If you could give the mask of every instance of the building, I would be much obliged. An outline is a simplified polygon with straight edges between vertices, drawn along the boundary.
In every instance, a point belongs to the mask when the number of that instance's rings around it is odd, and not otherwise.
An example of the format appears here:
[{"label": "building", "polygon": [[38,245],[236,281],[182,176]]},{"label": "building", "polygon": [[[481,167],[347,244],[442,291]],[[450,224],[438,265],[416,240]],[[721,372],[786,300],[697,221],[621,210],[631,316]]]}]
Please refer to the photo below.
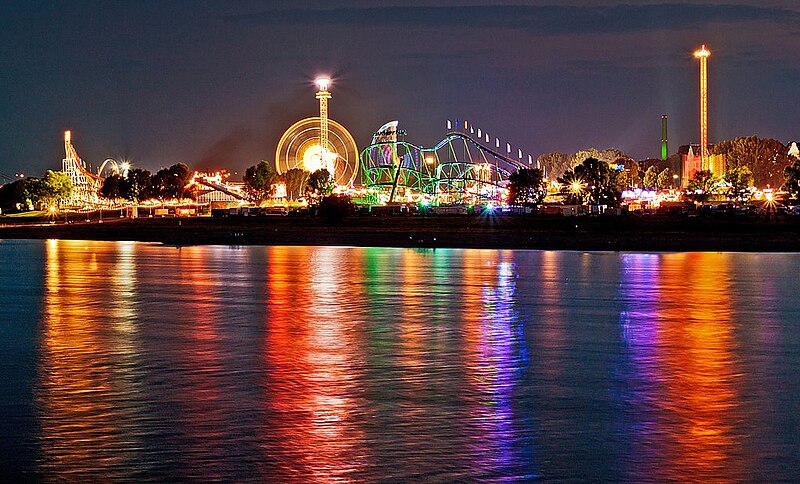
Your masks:
[{"label": "building", "polygon": [[788,155],[795,158],[800,159],[800,150],[798,147],[798,142],[791,142],[790,145],[789,152],[788,150]]},{"label": "building", "polygon": [[[703,170],[703,158],[699,144],[683,145],[678,151],[681,156],[681,187],[686,188],[689,182],[697,171]],[[715,177],[722,177],[726,170],[726,160],[724,154],[709,154],[707,159],[708,169]],[[713,152],[713,145],[709,145],[709,153]]]}]

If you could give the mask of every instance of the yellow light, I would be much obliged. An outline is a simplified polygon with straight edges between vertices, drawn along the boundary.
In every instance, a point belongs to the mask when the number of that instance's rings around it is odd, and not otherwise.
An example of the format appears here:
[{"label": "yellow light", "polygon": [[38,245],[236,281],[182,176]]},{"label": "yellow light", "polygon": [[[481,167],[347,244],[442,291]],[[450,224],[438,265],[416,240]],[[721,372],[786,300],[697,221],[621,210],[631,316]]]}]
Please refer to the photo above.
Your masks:
[{"label": "yellow light", "polygon": [[286,185],[282,183],[274,185],[275,189],[275,193],[274,197],[277,198],[287,198],[287,194]]},{"label": "yellow light", "polygon": [[573,182],[571,185],[571,190],[576,193],[581,191],[582,186],[581,183],[577,182]]},{"label": "yellow light", "polygon": [[429,156],[425,158],[426,163],[431,164],[435,163],[434,162],[434,158],[431,156]]},{"label": "yellow light", "polygon": [[64,136],[65,142],[71,142],[71,131],[67,130],[66,132],[65,130]]},{"label": "yellow light", "polygon": [[320,91],[327,91],[330,84],[330,79],[328,78],[323,77],[321,78],[317,78],[315,82],[318,87]]},{"label": "yellow light", "polygon": [[766,199],[768,202],[772,202],[774,198],[774,194],[771,192],[766,192],[765,195]]},{"label": "yellow light", "polygon": [[325,150],[318,144],[314,144],[306,149],[300,157],[303,161],[302,162],[304,170],[312,173],[321,169],[327,169],[333,176],[335,173],[335,162],[338,156],[336,153],[329,150]]},{"label": "yellow light", "polygon": [[49,210],[50,213],[55,213],[56,211],[56,207],[54,206],[50,206],[48,210]]},{"label": "yellow light", "polygon": [[701,49],[694,52],[694,56],[697,58],[709,57],[711,54],[709,50],[707,50],[706,46],[704,45],[703,44]]},{"label": "yellow light", "polygon": [[130,167],[130,163],[128,162],[122,162],[121,165],[122,171],[124,172],[128,171]]}]

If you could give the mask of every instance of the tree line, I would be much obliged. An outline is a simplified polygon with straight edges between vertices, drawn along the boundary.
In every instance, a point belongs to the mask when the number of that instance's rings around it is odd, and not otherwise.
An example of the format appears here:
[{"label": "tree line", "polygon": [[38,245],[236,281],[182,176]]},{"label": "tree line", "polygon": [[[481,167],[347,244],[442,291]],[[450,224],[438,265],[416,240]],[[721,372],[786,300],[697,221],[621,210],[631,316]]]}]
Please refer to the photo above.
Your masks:
[{"label": "tree line", "polygon": [[0,186],[0,208],[5,212],[25,211],[35,209],[46,209],[52,206],[57,206],[70,199],[73,187],[70,178],[63,172],[48,170],[42,178],[31,177],[25,178]]},{"label": "tree line", "polygon": [[[600,149],[590,148],[571,154],[556,152],[543,154],[537,158],[538,164],[551,179],[556,179],[583,162],[586,158],[593,158],[614,165],[624,164],[627,180],[619,180],[629,187],[657,188],[662,189],[671,187],[675,183],[669,179],[678,172],[676,170],[680,164],[680,154],[674,154],[666,163],[661,160],[651,159],[636,161],[621,151],[613,148]],[[746,167],[752,176],[752,185],[761,188],[770,187],[777,188],[785,183],[785,168],[793,162],[788,154],[789,146],[775,139],[747,136],[719,142],[711,147],[711,155],[725,155],[727,171],[725,178],[734,178],[740,175],[735,171]],[[669,168],[669,172],[664,171]]]},{"label": "tree line", "polygon": [[[557,178],[565,204],[591,204],[617,206],[625,189],[631,188],[630,179],[625,170],[618,170],[606,161],[590,157],[573,167],[566,170]],[[701,202],[706,201],[714,194],[722,195],[731,200],[746,202],[751,198],[754,184],[754,176],[748,165],[729,165],[722,177],[716,177],[711,171],[703,170],[695,172],[687,187],[685,195],[687,199]],[[547,194],[546,180],[542,169],[519,169],[509,176],[508,201],[511,205],[534,206],[542,203]],[[782,168],[781,179],[769,178],[788,191],[791,200],[800,201],[800,158],[794,158]],[[644,188],[666,188],[674,185],[674,179],[668,167],[659,171],[652,165],[645,173],[641,183]]]},{"label": "tree line", "polygon": [[196,199],[196,190],[191,184],[193,174],[186,164],[178,163],[159,170],[154,174],[145,169],[131,169],[125,174],[108,176],[104,181],[100,190],[101,196],[108,199],[123,199],[135,202],[151,199],[167,200],[172,199]]},{"label": "tree line", "polygon": [[313,172],[309,172],[298,168],[291,169],[279,175],[268,161],[262,161],[256,165],[251,166],[247,169],[243,178],[245,191],[252,202],[261,203],[275,196],[275,189],[277,185],[284,184],[286,191],[286,201],[296,201],[303,197],[307,199],[310,205],[316,205],[325,197],[331,194],[335,186],[333,175],[326,169],[321,169]]}]

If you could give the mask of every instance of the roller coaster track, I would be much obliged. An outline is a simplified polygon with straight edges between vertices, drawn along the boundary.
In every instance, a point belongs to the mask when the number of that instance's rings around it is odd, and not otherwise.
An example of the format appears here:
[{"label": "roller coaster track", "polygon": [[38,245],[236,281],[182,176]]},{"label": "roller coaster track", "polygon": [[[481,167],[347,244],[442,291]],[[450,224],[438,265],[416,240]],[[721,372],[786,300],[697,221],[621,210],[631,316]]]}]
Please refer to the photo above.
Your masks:
[{"label": "roller coaster track", "polygon": [[238,200],[247,201],[247,198],[241,193],[237,191],[231,189],[222,184],[215,183],[203,178],[195,179],[196,183],[215,190],[219,191],[228,195]]},{"label": "roller coaster track", "polygon": [[[74,147],[71,143],[71,132],[67,131],[65,134],[65,157],[62,161],[62,170],[69,177],[72,184],[72,195],[68,203],[70,205],[79,205],[83,206],[92,205],[98,205],[102,204],[101,200],[99,196],[99,191],[105,179],[99,174],[95,174],[88,170],[85,164],[78,155]],[[119,168],[117,162],[111,158],[107,158],[103,162],[100,169],[100,173],[108,165],[112,166],[112,170],[119,175]]]},{"label": "roller coaster track", "polygon": [[433,147],[425,148],[402,141],[376,140],[362,151],[360,158],[366,188],[389,191],[389,202],[394,201],[399,191],[410,190],[414,192],[431,195],[443,202],[453,202],[457,203],[499,200],[502,196],[510,174],[519,169],[529,167],[519,161],[507,156],[464,133],[451,131]]}]

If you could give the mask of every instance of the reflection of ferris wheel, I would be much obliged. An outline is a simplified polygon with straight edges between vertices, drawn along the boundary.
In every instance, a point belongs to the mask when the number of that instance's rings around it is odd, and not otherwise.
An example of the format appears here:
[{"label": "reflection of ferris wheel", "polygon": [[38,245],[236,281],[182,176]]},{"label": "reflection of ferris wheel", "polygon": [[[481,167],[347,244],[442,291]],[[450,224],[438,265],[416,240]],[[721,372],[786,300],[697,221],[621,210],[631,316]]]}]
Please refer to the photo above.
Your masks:
[{"label": "reflection of ferris wheel", "polygon": [[297,168],[310,172],[325,168],[332,173],[337,184],[343,186],[351,185],[356,176],[358,160],[358,152],[356,144],[351,134],[340,124],[328,118],[328,131],[327,150],[322,150],[321,139],[320,117],[310,117],[297,122],[284,133],[278,144],[276,152],[276,169],[279,174],[284,173],[290,169]]}]

